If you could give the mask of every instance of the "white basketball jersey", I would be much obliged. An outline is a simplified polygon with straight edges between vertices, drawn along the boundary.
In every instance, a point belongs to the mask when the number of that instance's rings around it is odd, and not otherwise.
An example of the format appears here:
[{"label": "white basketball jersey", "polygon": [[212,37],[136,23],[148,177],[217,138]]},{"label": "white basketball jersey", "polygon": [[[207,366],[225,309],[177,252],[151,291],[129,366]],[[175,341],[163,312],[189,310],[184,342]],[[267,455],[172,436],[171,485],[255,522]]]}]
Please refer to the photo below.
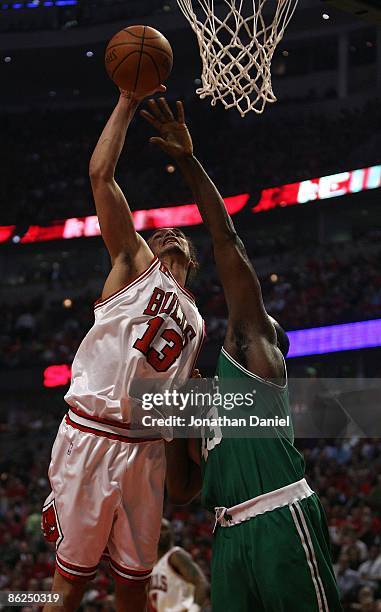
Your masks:
[{"label": "white basketball jersey", "polygon": [[160,559],[153,569],[152,575],[149,588],[148,605],[149,612],[183,612],[189,609],[194,602],[194,585],[184,580],[171,566],[169,562],[169,558],[175,551],[179,550],[179,547],[173,547]]},{"label": "white basketball jersey", "polygon": [[70,406],[104,423],[108,421],[126,424],[130,423],[131,409],[134,401],[129,393],[132,380],[144,379],[169,381],[176,387],[183,384],[190,376],[202,344],[204,333],[204,324],[190,292],[180,286],[169,271],[155,258],[147,270],[127,286],[104,300],[98,301],[95,306],[95,322],[79,347],[72,365],[72,382],[65,399]]}]

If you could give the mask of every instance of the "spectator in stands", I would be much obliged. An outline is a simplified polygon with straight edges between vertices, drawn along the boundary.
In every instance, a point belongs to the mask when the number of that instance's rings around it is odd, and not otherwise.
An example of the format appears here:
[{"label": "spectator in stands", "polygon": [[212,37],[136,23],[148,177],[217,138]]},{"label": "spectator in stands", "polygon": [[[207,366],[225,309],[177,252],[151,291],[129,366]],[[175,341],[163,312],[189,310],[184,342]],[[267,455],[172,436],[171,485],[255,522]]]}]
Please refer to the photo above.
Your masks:
[{"label": "spectator in stands", "polygon": [[372,544],[369,551],[369,555],[366,561],[361,564],[358,569],[361,580],[377,592],[381,587],[381,552],[379,544]]},{"label": "spectator in stands", "polygon": [[340,594],[341,597],[344,602],[349,600],[354,594],[360,583],[360,578],[358,572],[349,568],[349,558],[346,553],[342,552],[339,559],[338,563],[335,567],[335,573]]}]

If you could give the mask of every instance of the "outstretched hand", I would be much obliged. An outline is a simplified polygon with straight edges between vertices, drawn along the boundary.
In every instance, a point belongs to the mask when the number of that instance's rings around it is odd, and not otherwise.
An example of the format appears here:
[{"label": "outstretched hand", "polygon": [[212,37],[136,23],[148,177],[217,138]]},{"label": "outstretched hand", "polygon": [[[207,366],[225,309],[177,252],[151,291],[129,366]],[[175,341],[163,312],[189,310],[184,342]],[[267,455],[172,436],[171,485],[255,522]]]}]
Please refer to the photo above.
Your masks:
[{"label": "outstretched hand", "polygon": [[159,145],[167,154],[176,159],[187,157],[193,155],[193,147],[192,140],[185,122],[183,104],[179,101],[176,102],[177,112],[177,120],[174,116],[165,98],[160,97],[158,101],[151,99],[148,102],[149,112],[145,110],[140,111],[141,116],[154,126],[161,136],[151,138],[149,142]]},{"label": "outstretched hand", "polygon": [[137,105],[146,97],[151,96],[156,93],[160,93],[162,94],[166,92],[166,86],[161,84],[153,90],[141,96],[137,96],[135,92],[126,90],[119,88],[120,96],[128,101],[133,101]]},{"label": "outstretched hand", "polygon": [[199,369],[195,368],[192,372],[191,377],[193,379],[201,379],[202,377],[201,373],[200,373]]}]

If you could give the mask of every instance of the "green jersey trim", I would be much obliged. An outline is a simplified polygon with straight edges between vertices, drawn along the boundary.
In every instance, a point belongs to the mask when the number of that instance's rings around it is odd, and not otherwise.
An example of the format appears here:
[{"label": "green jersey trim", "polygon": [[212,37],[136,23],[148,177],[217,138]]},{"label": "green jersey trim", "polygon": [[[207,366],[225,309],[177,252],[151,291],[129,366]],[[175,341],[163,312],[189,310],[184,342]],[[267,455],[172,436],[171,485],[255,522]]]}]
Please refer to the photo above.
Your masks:
[{"label": "green jersey trim", "polygon": [[287,375],[287,371],[284,357],[282,355],[284,367],[285,371],[286,381],[284,385],[279,385],[263,378],[255,374],[248,370],[238,362],[222,347],[221,352],[235,367],[239,369],[243,372],[248,376],[253,378],[264,384],[279,390],[286,390],[288,382]]}]

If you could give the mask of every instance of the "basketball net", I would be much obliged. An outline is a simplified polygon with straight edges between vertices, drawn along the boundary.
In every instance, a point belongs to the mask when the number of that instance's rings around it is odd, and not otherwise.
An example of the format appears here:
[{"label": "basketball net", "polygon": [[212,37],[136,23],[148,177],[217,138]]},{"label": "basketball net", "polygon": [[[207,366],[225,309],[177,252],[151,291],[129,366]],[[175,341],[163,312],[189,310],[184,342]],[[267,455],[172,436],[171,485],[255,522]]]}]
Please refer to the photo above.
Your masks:
[{"label": "basketball net", "polygon": [[[212,106],[219,100],[223,103],[226,109],[237,107],[242,117],[251,110],[261,115],[267,103],[277,102],[271,84],[271,63],[274,52],[296,8],[298,0],[222,0],[219,4],[217,0],[177,0],[178,4],[191,26],[197,37],[202,63],[202,86],[195,91],[202,99],[210,95]],[[266,21],[262,13],[265,6],[268,10],[272,4],[273,8]],[[219,16],[215,13],[215,4],[218,4]],[[243,12],[248,10],[250,15],[244,16]]]}]

